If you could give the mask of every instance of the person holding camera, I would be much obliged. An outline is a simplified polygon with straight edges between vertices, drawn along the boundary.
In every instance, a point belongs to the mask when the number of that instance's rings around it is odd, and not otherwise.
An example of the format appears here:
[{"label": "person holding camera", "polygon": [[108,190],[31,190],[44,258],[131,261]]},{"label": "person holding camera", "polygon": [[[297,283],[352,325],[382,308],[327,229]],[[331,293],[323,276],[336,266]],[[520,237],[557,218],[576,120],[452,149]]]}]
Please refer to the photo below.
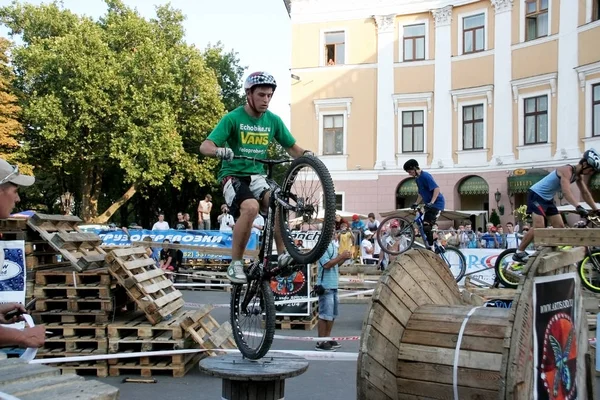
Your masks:
[{"label": "person holding camera", "polygon": [[[339,254],[333,241],[329,245],[325,253],[318,261],[317,284],[315,287],[315,293],[318,297],[319,312],[318,321],[318,337],[329,337],[336,317],[338,316],[338,305],[339,301],[338,296],[339,274],[338,266],[351,258],[351,252],[346,250]],[[323,341],[317,343],[315,347],[316,351],[333,351],[342,346],[336,341]]]},{"label": "person holding camera", "polygon": [[222,204],[221,209],[222,213],[217,217],[217,221],[219,222],[220,226],[220,232],[232,232],[234,227],[235,223],[233,216],[229,212],[229,208],[226,204]]}]

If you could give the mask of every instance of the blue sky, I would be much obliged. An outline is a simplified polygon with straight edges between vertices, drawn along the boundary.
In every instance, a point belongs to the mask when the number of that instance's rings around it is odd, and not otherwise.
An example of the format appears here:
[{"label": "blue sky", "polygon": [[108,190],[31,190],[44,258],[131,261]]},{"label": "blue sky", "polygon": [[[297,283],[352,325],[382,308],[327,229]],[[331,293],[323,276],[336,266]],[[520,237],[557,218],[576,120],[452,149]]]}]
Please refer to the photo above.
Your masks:
[{"label": "blue sky", "polygon": [[[289,127],[290,78],[291,36],[291,24],[282,0],[223,0],[219,1],[199,0],[170,0],[173,7],[181,10],[186,17],[184,23],[187,41],[202,49],[209,43],[223,42],[227,50],[233,49],[239,53],[241,65],[248,66],[248,71],[265,70],[273,74],[278,81],[278,89],[272,101],[270,109],[281,117]],[[85,14],[96,19],[105,13],[107,5],[101,0],[61,0],[64,7],[78,14]],[[123,0],[125,4],[138,10],[142,16],[149,18],[155,16],[155,5],[170,3],[163,0]],[[8,30],[4,27],[0,27],[0,35],[7,36]],[[0,0],[0,6],[11,4],[11,0]],[[49,1],[30,0],[26,3],[39,4]]]}]

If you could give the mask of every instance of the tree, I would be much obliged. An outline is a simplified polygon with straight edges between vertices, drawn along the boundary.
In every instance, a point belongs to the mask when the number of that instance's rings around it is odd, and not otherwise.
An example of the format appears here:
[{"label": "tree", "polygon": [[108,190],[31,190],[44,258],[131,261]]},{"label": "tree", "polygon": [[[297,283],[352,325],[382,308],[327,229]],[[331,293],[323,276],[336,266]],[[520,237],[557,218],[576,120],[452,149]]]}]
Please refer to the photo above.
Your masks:
[{"label": "tree", "polygon": [[0,157],[10,162],[16,162],[18,158],[19,142],[23,129],[21,124],[18,119],[21,111],[13,85],[14,78],[14,74],[9,65],[8,51],[11,43],[5,38],[0,38]]},{"label": "tree", "polygon": [[494,226],[498,226],[501,225],[500,217],[499,216],[496,210],[497,209],[492,209],[492,211],[490,217],[490,223],[494,224]]},{"label": "tree", "polygon": [[[108,11],[99,21],[81,17],[61,8],[55,3],[36,6],[17,3],[0,8],[0,21],[8,26],[12,35],[20,35],[24,44],[15,48],[13,62],[17,74],[16,85],[23,94],[23,122],[26,140],[29,146],[28,158],[64,184],[64,190],[74,191],[81,204],[81,216],[86,221],[105,222],[141,188],[168,185],[179,188],[184,184],[204,185],[212,182],[216,160],[198,158],[198,147],[224,112],[215,73],[207,65],[201,52],[184,43],[183,14],[169,6],[156,7],[156,19],[146,20],[120,0],[106,0]],[[112,198],[107,210],[99,216],[99,205],[105,186],[118,187],[126,183],[120,198]]]},{"label": "tree", "polygon": [[230,111],[240,106],[245,104],[245,97],[242,91],[244,73],[247,67],[243,67],[239,65],[240,61],[238,57],[238,53],[232,50],[226,54],[223,43],[219,42],[215,45],[208,45],[203,54],[205,58],[207,66],[215,72],[221,91],[222,100],[226,110]]}]

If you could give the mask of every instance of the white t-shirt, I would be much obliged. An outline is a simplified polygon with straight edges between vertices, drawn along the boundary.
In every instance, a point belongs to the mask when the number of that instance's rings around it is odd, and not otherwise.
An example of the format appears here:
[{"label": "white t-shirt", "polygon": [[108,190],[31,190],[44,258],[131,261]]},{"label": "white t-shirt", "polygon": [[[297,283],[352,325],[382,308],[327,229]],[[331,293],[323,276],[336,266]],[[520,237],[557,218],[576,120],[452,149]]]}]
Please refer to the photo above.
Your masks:
[{"label": "white t-shirt", "polygon": [[251,232],[255,233],[260,236],[262,232],[263,231],[259,229],[254,227],[254,225],[260,226],[264,228],[264,218],[259,212],[253,222],[253,226],[251,230]]},{"label": "white t-shirt", "polygon": [[153,225],[152,230],[169,230],[170,227],[169,226],[168,222],[164,221],[162,222],[158,221]]},{"label": "white t-shirt", "polygon": [[233,230],[232,228],[235,222],[233,217],[230,213],[226,215],[222,216],[220,223],[220,231],[223,232],[230,232]]},{"label": "white t-shirt", "polygon": [[373,258],[372,254],[369,254],[365,251],[373,248],[373,246],[369,240],[365,239],[363,239],[361,243],[361,255],[362,259],[373,259]]},{"label": "white t-shirt", "polygon": [[507,233],[506,236],[506,240],[507,248],[516,248],[518,247],[518,243],[517,238],[515,233]]}]

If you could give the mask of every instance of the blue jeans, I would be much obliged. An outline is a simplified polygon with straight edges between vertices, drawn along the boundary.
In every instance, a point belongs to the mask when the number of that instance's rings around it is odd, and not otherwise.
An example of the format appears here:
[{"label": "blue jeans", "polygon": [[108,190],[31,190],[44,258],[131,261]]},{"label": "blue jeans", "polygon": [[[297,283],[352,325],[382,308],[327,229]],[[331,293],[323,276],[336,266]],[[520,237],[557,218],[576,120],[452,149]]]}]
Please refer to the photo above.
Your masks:
[{"label": "blue jeans", "polygon": [[337,289],[326,289],[325,293],[318,298],[319,312],[319,319],[330,321],[333,321],[338,315],[338,306],[339,302]]}]

